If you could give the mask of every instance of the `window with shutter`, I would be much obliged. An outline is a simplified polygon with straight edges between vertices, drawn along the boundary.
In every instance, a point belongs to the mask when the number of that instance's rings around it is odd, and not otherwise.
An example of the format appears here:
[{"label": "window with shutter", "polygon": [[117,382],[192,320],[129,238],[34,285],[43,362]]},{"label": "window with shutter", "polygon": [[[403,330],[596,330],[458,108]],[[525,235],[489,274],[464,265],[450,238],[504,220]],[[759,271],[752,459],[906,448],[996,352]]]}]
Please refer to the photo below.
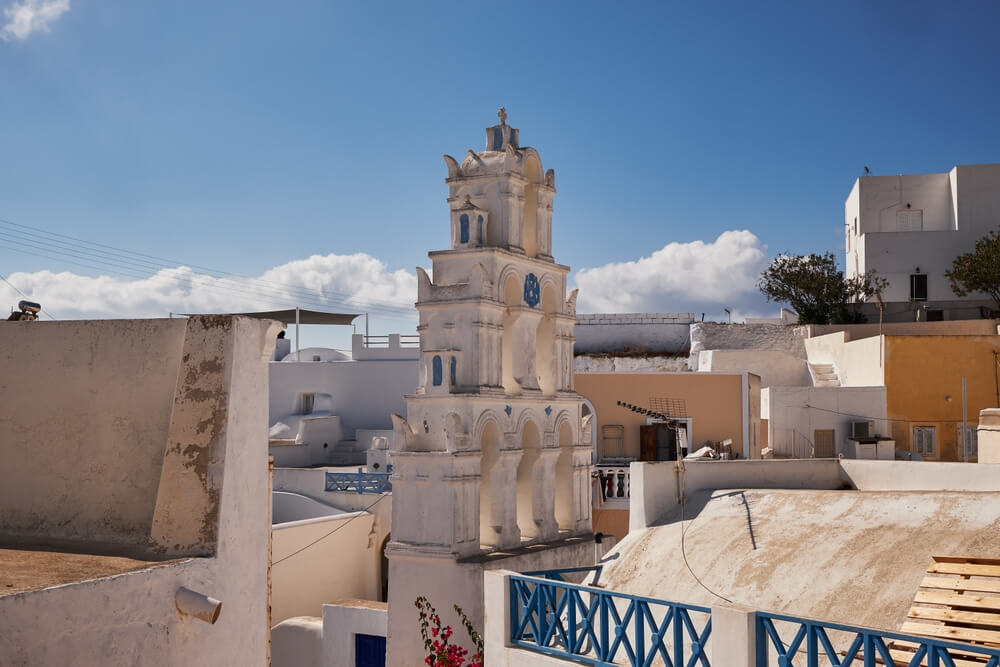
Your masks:
[{"label": "window with shutter", "polygon": [[896,231],[906,232],[909,231],[922,231],[922,210],[908,209],[897,211],[896,217]]},{"label": "window with shutter", "polygon": [[967,426],[963,429],[963,425],[957,425],[957,441],[963,449],[960,454],[964,452],[964,456],[970,458],[978,458],[978,431],[977,426]]},{"label": "window with shutter", "polygon": [[917,453],[926,458],[931,458],[936,457],[936,426],[915,426],[913,429],[913,450]]}]

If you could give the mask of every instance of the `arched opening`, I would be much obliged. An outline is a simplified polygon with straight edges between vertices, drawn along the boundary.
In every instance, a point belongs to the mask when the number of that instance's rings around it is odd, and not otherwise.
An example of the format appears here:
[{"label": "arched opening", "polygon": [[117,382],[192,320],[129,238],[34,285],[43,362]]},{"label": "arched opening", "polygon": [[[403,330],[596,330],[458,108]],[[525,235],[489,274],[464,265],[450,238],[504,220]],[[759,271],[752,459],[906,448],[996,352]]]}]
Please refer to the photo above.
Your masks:
[{"label": "arched opening", "polygon": [[556,346],[556,324],[554,315],[557,309],[556,304],[556,291],[552,283],[546,283],[542,290],[541,301],[541,308],[545,314],[538,326],[536,333],[536,370],[539,387],[544,395],[554,395],[557,390],[557,370],[559,361]]},{"label": "arched opening", "polygon": [[573,529],[574,523],[573,501],[574,497],[573,462],[573,428],[567,421],[563,421],[559,429],[559,455],[557,459],[555,473],[555,518],[560,531],[568,531]]},{"label": "arched opening", "polygon": [[520,305],[522,289],[519,281],[516,275],[510,274],[504,284],[504,303],[508,308],[504,311],[503,321],[502,344],[501,356],[502,360],[502,383],[506,394],[520,394],[521,388],[514,378],[514,326],[518,315],[517,311],[513,311],[510,307]]},{"label": "arched opening", "polygon": [[522,540],[531,540],[537,538],[539,531],[539,527],[535,520],[536,491],[535,486],[535,468],[539,458],[540,442],[540,436],[537,426],[531,421],[527,421],[524,426],[521,436],[523,454],[517,469],[516,494],[517,520]]},{"label": "arched opening", "polygon": [[537,157],[529,156],[525,164],[525,176],[528,182],[524,190],[524,205],[522,217],[522,246],[527,256],[532,258],[537,256],[538,242],[538,187],[542,180],[541,165]]},{"label": "arched opening", "polygon": [[389,572],[389,561],[385,554],[386,547],[390,540],[391,535],[387,535],[381,544],[380,553],[380,601],[387,602],[388,598]]},{"label": "arched opening", "polygon": [[502,521],[499,511],[502,505],[502,499],[493,497],[494,477],[501,472],[497,469],[497,463],[499,459],[500,443],[499,431],[495,422],[489,421],[483,430],[480,441],[481,459],[480,468],[481,472],[479,506],[480,516],[479,541],[482,548],[494,548],[499,546]]}]

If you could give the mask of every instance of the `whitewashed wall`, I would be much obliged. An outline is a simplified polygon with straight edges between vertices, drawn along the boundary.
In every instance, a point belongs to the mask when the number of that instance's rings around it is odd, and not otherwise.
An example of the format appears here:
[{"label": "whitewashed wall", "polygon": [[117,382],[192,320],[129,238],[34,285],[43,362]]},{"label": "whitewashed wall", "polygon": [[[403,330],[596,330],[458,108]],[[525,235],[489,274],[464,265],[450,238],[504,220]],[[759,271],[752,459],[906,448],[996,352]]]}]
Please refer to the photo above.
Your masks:
[{"label": "whitewashed wall", "polygon": [[796,358],[805,359],[806,355],[803,341],[807,335],[806,327],[794,326],[714,323],[706,322],[699,322],[690,324],[690,362],[691,370],[698,370],[699,353],[704,350],[771,350],[784,353]]},{"label": "whitewashed wall", "polygon": [[633,348],[655,353],[677,354],[687,351],[689,342],[688,327],[695,320],[692,313],[633,313],[629,314],[578,314],[574,332],[576,340],[575,354],[596,353],[608,353]]}]

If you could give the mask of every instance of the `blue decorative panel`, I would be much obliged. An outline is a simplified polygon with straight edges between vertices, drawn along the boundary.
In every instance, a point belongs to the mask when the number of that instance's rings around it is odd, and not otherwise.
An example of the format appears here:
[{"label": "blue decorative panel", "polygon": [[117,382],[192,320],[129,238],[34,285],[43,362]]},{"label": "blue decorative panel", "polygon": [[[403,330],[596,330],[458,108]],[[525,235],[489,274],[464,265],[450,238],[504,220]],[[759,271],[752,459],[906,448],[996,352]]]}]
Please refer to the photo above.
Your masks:
[{"label": "blue decorative panel", "polygon": [[450,383],[453,388],[457,384],[457,360],[455,356],[450,357]]},{"label": "blue decorative panel", "polygon": [[355,636],[355,667],[385,667],[386,651],[386,637],[377,636],[358,633]]},{"label": "blue decorative panel", "polygon": [[478,216],[477,233],[477,237],[480,244],[484,242],[483,233],[483,229],[484,219],[482,215]]},{"label": "blue decorative panel", "polygon": [[443,370],[441,357],[437,355],[433,357],[432,365],[433,385],[436,386],[441,386],[443,379]]},{"label": "blue decorative panel", "polygon": [[512,413],[512,409],[510,405],[506,405],[504,409],[504,411],[509,417]]},{"label": "blue decorative panel", "polygon": [[540,287],[538,279],[533,273],[529,273],[525,278],[524,289],[524,301],[528,306],[533,308],[538,305],[540,298]]},{"label": "blue decorative panel", "polygon": [[460,243],[469,243],[469,218],[467,214],[462,214],[460,217]]},{"label": "blue decorative panel", "polygon": [[550,416],[552,411],[552,410],[551,406],[547,406],[544,411],[547,416]]},{"label": "blue decorative panel", "polygon": [[501,127],[498,126],[493,128],[493,150],[498,151],[502,150],[503,146],[503,135]]}]

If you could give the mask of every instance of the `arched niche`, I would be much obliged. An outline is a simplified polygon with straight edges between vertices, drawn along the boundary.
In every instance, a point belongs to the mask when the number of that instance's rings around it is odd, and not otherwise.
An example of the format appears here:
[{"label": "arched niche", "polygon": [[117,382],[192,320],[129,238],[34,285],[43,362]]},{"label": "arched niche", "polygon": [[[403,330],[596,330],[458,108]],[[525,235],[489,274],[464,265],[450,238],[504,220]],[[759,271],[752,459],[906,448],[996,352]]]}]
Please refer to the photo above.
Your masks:
[{"label": "arched niche", "polygon": [[561,420],[558,430],[559,455],[556,462],[555,471],[555,518],[560,531],[569,531],[573,529],[575,522],[573,503],[575,495],[573,449],[574,444],[573,429],[568,418]]},{"label": "arched niche", "polygon": [[503,302],[507,307],[504,313],[501,356],[502,362],[502,383],[505,393],[511,395],[519,394],[522,389],[514,378],[515,369],[514,358],[514,337],[515,322],[519,313],[510,306],[521,306],[523,290],[520,276],[513,272],[509,272],[502,283],[503,295]]},{"label": "arched niche", "polygon": [[555,316],[558,306],[555,285],[550,281],[543,281],[540,305],[545,315],[539,323],[536,333],[535,342],[536,370],[539,387],[544,395],[554,395],[558,388],[557,384],[558,352],[556,344],[556,327]]},{"label": "arched niche", "polygon": [[529,420],[524,423],[521,432],[521,441],[523,453],[517,469],[516,494],[517,521],[522,540],[533,540],[539,535],[539,526],[535,519],[536,494],[543,490],[536,488],[534,470],[539,458],[541,442],[539,429],[534,421]]},{"label": "arched niche", "polygon": [[498,465],[501,440],[499,428],[494,420],[488,420],[481,431],[479,446],[481,453],[481,461],[480,465],[481,477],[479,491],[479,541],[482,548],[491,549],[499,546],[502,524],[501,511],[503,502],[501,497],[494,495],[494,487],[502,488],[501,480],[497,479],[501,472]]},{"label": "arched niche", "polygon": [[524,168],[524,175],[528,182],[524,189],[524,200],[522,218],[522,246],[527,257],[537,257],[538,251],[538,226],[539,221],[538,210],[538,190],[543,178],[541,160],[533,153],[529,153],[525,159]]}]

